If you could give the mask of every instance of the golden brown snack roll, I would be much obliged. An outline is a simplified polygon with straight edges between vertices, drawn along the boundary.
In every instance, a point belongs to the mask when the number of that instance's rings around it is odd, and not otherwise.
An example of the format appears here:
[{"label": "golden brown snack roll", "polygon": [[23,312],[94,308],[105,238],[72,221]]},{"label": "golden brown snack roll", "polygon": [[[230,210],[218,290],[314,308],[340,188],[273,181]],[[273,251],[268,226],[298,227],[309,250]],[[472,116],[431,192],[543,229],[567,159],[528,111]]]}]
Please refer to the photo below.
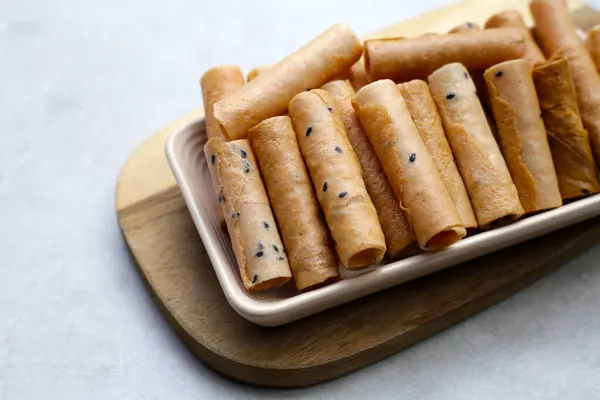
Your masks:
[{"label": "golden brown snack roll", "polygon": [[583,42],[576,32],[576,27],[571,17],[567,4],[564,0],[532,0],[530,3],[530,9],[535,25],[535,36],[538,43],[546,58],[550,58],[557,49],[564,47],[580,46]]},{"label": "golden brown snack roll", "polygon": [[533,64],[537,62],[542,62],[546,59],[543,53],[535,41],[519,12],[515,10],[506,10],[495,14],[488,19],[485,24],[485,29],[489,29],[505,27],[516,27],[522,29],[526,38],[525,43],[525,54],[522,56]]},{"label": "golden brown snack roll", "polygon": [[295,95],[308,89],[317,88],[348,69],[359,59],[362,53],[362,43],[350,28],[344,24],[336,24],[317,37],[294,53],[288,56],[235,92],[230,94],[214,105],[214,112],[215,116],[230,138],[237,139],[245,137],[249,129],[263,120],[286,112],[288,104]]},{"label": "golden brown snack roll", "polygon": [[535,66],[533,72],[533,77],[552,154],[562,198],[566,200],[600,192],[596,164],[594,160],[588,138],[588,134],[582,124],[577,103],[575,90],[567,60],[563,58],[540,63]]},{"label": "golden brown snack roll", "polygon": [[485,228],[503,223],[520,217],[523,213],[516,188],[511,179],[508,169],[486,119],[485,114],[475,91],[475,87],[465,67],[458,63],[451,63],[437,70],[428,79],[429,86],[442,118],[443,125],[457,165],[464,182],[480,227]]},{"label": "golden brown snack roll", "polygon": [[[205,72],[201,78],[200,83],[203,99],[205,114],[205,123],[207,140],[217,136],[229,141],[229,139],[218,123],[214,118],[213,111],[214,104],[221,99],[227,94],[237,90],[245,84],[242,72],[238,66],[230,65],[220,65],[212,68]],[[220,205],[217,205],[218,215],[219,221],[222,226],[225,222]]]},{"label": "golden brown snack roll", "polygon": [[289,113],[295,129],[301,151],[306,163],[319,202],[336,245],[336,250],[343,265],[349,269],[356,269],[380,262],[386,251],[385,239],[374,207],[365,186],[357,158],[348,140],[338,105],[330,94],[320,89],[316,89],[296,95],[289,104]]},{"label": "golden brown snack roll", "polygon": [[351,99],[355,93],[348,81],[341,80],[329,82],[321,88],[330,93],[335,99],[340,109],[348,139],[359,161],[362,171],[362,176],[369,195],[377,212],[386,241],[387,253],[392,260],[397,259],[414,251],[416,246],[410,246],[416,242],[412,230],[402,208],[401,204],[390,185],[372,146],[369,141],[352,106]]},{"label": "golden brown snack roll", "polygon": [[471,71],[482,71],[491,66],[503,61],[519,58],[525,53],[525,38],[521,29],[509,27],[490,30],[476,31],[434,36],[424,36],[407,39],[392,38],[367,40],[364,45],[364,55],[366,69],[372,80],[385,79],[391,79],[399,83],[415,79],[423,79],[437,69],[449,63],[458,62],[462,63]]},{"label": "golden brown snack roll", "polygon": [[204,150],[215,190],[218,194],[227,225],[235,257],[239,267],[242,281],[246,289],[256,291],[282,285],[291,279],[291,271],[262,180],[248,140],[239,140],[227,142],[221,138],[212,138],[206,143]]},{"label": "golden brown snack roll", "polygon": [[302,158],[291,120],[285,115],[265,120],[250,130],[249,139],[257,158],[271,204],[287,253],[296,286],[299,290],[307,289],[339,279],[338,261],[317,201],[310,178]]},{"label": "golden brown snack roll", "polygon": [[525,212],[530,213],[562,206],[562,201],[555,171],[537,96],[531,73],[531,65],[528,60],[520,59],[498,64],[488,69],[484,74],[487,83],[502,150],[513,181],[518,191],[521,204]]},{"label": "golden brown snack roll", "polygon": [[456,207],[465,228],[477,228],[478,224],[471,205],[464,183],[456,166],[451,149],[446,138],[441,119],[436,108],[436,105],[426,82],[419,79],[397,85],[416,126],[421,138],[432,158],[446,188]]},{"label": "golden brown snack roll", "polygon": [[399,90],[392,80],[380,80],[364,87],[356,93],[352,100],[353,106],[396,195],[401,201],[420,247],[425,250],[435,250],[449,246],[463,238],[466,232],[461,219],[433,161],[422,140]]}]

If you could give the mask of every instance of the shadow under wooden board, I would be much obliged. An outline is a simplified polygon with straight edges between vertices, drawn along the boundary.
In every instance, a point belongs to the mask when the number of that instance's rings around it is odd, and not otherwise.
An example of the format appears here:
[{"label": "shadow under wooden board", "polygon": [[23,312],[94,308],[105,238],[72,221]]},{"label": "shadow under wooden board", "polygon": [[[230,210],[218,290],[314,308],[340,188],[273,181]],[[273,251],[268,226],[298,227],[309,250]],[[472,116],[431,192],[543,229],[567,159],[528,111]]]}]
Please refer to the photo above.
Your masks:
[{"label": "shadow under wooden board", "polygon": [[[116,204],[120,226],[141,273],[162,312],[183,341],[201,360],[222,373],[238,380],[267,386],[290,387],[314,384],[334,378],[367,365],[415,343],[510,295],[566,262],[598,241],[600,237],[600,217],[367,297],[278,328],[264,328],[253,324],[238,316],[225,299],[201,241],[165,159],[164,146],[166,138],[174,129],[202,115],[200,108],[161,129],[135,151],[124,166],[117,184]],[[521,0],[463,2],[390,27],[377,35],[384,36],[412,36],[427,32],[445,32],[453,26],[466,21],[481,23],[492,13],[511,7],[527,15],[527,2]],[[575,22],[584,30],[600,22],[600,14],[577,1],[570,1]]]}]

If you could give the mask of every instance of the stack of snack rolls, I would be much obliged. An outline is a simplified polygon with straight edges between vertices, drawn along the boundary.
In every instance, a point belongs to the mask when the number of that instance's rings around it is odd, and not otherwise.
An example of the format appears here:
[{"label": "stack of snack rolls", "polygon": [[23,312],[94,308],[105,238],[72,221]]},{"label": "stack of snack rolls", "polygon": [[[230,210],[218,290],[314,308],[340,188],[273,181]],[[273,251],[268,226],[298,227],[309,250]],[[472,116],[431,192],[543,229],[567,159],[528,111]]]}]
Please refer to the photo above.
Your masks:
[{"label": "stack of snack rolls", "polygon": [[245,78],[238,66],[224,65],[209,69],[200,80],[205,105],[207,142],[204,150],[215,192],[215,218],[227,227],[244,288],[253,292],[279,286],[293,280],[298,291],[313,289],[339,280],[341,268],[355,270],[450,246],[464,238],[599,192],[597,164],[600,154],[600,26],[589,31],[586,40],[577,34],[564,0],[533,0],[529,6],[535,23],[534,36],[517,10],[502,11],[479,24],[467,21],[442,34],[426,32],[419,37],[374,39],[361,42],[348,26],[338,23],[278,63],[254,68]]}]

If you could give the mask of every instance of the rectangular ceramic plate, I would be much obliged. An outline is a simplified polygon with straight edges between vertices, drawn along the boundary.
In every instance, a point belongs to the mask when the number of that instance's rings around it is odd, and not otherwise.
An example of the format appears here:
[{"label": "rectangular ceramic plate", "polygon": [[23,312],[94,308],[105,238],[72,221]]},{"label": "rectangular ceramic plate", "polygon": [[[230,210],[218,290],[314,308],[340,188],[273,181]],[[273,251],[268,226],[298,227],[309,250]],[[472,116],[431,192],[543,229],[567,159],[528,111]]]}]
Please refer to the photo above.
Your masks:
[{"label": "rectangular ceramic plate", "polygon": [[166,146],[166,154],[190,213],[202,239],[226,298],[239,315],[250,321],[263,326],[275,326],[285,324],[318,312],[461,263],[582,221],[600,215],[600,195],[595,195],[549,211],[517,221],[507,226],[480,233],[462,240],[447,249],[417,255],[396,262],[375,266],[359,272],[350,272],[341,268],[341,280],[328,286],[304,293],[296,292],[293,282],[281,288],[258,292],[247,292],[241,281],[227,231],[219,226],[216,209],[217,202],[203,151],[206,138],[203,119],[194,121],[171,134]]}]

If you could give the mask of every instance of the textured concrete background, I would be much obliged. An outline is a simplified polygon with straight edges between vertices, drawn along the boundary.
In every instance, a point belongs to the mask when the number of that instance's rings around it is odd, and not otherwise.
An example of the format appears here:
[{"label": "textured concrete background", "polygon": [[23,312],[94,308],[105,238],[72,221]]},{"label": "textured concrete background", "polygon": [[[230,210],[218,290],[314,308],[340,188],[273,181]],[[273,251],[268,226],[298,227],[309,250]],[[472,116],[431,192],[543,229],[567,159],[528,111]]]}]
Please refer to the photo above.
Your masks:
[{"label": "textured concrete background", "polygon": [[53,0],[23,1],[0,0],[0,399],[178,399],[271,397],[357,398],[377,395],[382,398],[499,399],[588,399],[600,397],[600,247],[585,254],[556,273],[506,301],[410,349],[343,378],[308,389],[284,391],[250,388],[218,375],[196,360],[181,344],[151,300],[127,254],[114,214],[114,187],[119,169],[135,147],[155,130],[201,103],[197,80],[204,70],[217,63],[240,63],[247,72],[252,66],[274,62],[334,22],[345,21],[362,34],[444,4],[448,0],[403,2],[378,0],[363,2],[305,0],[300,2],[266,1]]}]

